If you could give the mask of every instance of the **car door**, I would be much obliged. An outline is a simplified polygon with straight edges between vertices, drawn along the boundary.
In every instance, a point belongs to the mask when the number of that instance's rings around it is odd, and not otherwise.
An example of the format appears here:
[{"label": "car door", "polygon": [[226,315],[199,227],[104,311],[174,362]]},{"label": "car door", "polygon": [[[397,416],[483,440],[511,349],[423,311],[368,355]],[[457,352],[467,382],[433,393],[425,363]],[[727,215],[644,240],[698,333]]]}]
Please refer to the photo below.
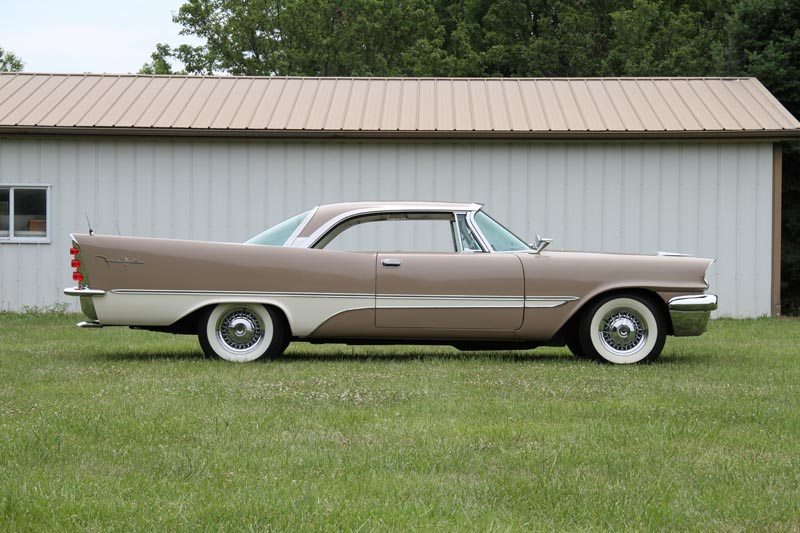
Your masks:
[{"label": "car door", "polygon": [[377,254],[376,271],[376,327],[381,328],[409,328],[433,330],[499,330],[512,331],[521,327],[524,310],[524,284],[521,260],[514,254],[474,253],[465,252],[437,253],[381,252]]}]

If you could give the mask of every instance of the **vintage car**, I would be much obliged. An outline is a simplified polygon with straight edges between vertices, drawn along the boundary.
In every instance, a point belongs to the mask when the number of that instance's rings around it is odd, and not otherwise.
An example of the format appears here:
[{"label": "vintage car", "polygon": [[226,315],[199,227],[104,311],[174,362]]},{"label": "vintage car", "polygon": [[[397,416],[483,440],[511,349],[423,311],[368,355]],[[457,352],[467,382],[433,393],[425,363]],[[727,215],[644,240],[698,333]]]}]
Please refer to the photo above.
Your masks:
[{"label": "vintage car", "polygon": [[708,293],[705,272],[714,260],[669,254],[647,255],[596,253],[544,250],[551,240],[539,238],[530,246],[488,215],[480,204],[427,202],[362,202],[321,205],[285,220],[242,244],[82,234],[72,235],[72,265],[77,285],[64,293],[79,297],[82,311],[89,319],[81,327],[123,326],[174,333],[197,334],[204,353],[240,363],[281,354],[292,340],[361,344],[449,344],[464,350],[528,349],[543,345],[568,346],[574,355],[615,363],[634,363],[654,360],[661,353],[667,335],[684,336],[703,334],[718,298]]}]

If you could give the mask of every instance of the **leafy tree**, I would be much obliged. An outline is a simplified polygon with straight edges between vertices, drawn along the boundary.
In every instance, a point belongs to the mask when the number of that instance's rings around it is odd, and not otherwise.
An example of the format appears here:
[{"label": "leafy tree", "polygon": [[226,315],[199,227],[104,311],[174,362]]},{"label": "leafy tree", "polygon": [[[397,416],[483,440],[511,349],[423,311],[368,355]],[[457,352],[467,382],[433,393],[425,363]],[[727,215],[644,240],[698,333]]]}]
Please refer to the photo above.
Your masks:
[{"label": "leafy tree", "polygon": [[145,63],[139,71],[139,74],[155,74],[164,75],[177,74],[173,70],[172,64],[170,63],[169,59],[172,54],[170,46],[166,44],[160,43],[156,45],[156,49],[151,55],[151,62]]},{"label": "leafy tree", "polygon": [[[734,7],[729,17],[727,46],[722,59],[725,67],[732,74],[755,76],[782,102],[793,115],[800,116],[800,26],[800,3],[794,0],[740,0]],[[783,172],[782,277],[783,284],[782,301],[785,313],[800,314],[800,143],[785,143]]]},{"label": "leafy tree", "polygon": [[402,2],[386,0],[190,0],[181,6],[173,20],[183,26],[181,34],[201,37],[206,43],[200,46],[181,45],[174,49],[157,49],[153,56],[153,61],[174,57],[184,63],[187,72],[194,73],[224,72],[236,75],[318,75],[325,76],[356,75],[369,76],[434,74],[437,56],[440,60],[446,56],[441,49],[444,35],[438,25],[432,0],[409,0]]},{"label": "leafy tree", "polygon": [[0,47],[0,72],[13,72],[22,71],[24,65],[23,61],[12,52],[11,51],[7,51]]},{"label": "leafy tree", "polygon": [[698,76],[707,75],[715,71],[715,61],[711,51],[719,36],[703,13],[691,9],[686,3],[673,8],[659,0],[634,0],[629,8],[620,9],[612,13],[610,48],[605,60],[606,71],[631,76]]}]

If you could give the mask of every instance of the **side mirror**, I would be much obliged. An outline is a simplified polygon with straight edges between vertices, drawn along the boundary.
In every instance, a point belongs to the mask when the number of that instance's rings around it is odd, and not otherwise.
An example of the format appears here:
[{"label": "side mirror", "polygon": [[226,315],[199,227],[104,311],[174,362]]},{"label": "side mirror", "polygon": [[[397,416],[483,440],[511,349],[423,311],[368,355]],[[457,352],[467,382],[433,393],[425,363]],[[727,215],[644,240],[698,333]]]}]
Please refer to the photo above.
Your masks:
[{"label": "side mirror", "polygon": [[549,238],[543,238],[537,233],[535,242],[531,244],[532,248],[531,253],[538,254],[542,252],[546,247],[550,245],[553,239]]}]

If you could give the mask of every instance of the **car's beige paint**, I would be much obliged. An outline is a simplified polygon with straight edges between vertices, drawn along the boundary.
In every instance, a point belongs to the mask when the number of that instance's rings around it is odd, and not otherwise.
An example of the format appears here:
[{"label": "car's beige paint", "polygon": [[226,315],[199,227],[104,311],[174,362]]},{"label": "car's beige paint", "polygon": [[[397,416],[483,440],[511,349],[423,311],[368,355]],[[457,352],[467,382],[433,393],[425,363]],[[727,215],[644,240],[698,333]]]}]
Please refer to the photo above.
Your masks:
[{"label": "car's beige paint", "polygon": [[[466,339],[547,341],[580,309],[594,297],[612,290],[627,289],[647,290],[660,295],[665,301],[672,296],[703,292],[707,287],[703,278],[711,259],[547,251],[542,253],[394,254],[359,253],[252,245],[94,235],[74,235],[87,284],[91,288],[114,292],[94,298],[100,323],[135,325],[168,325],[200,307],[226,301],[253,301],[276,305],[285,311],[294,335],[315,338],[336,338],[461,340]],[[525,306],[525,298],[556,297],[571,298],[549,308]],[[400,268],[382,268],[379,258],[401,258]],[[160,308],[147,311],[156,302],[151,295],[158,295]]]}]

